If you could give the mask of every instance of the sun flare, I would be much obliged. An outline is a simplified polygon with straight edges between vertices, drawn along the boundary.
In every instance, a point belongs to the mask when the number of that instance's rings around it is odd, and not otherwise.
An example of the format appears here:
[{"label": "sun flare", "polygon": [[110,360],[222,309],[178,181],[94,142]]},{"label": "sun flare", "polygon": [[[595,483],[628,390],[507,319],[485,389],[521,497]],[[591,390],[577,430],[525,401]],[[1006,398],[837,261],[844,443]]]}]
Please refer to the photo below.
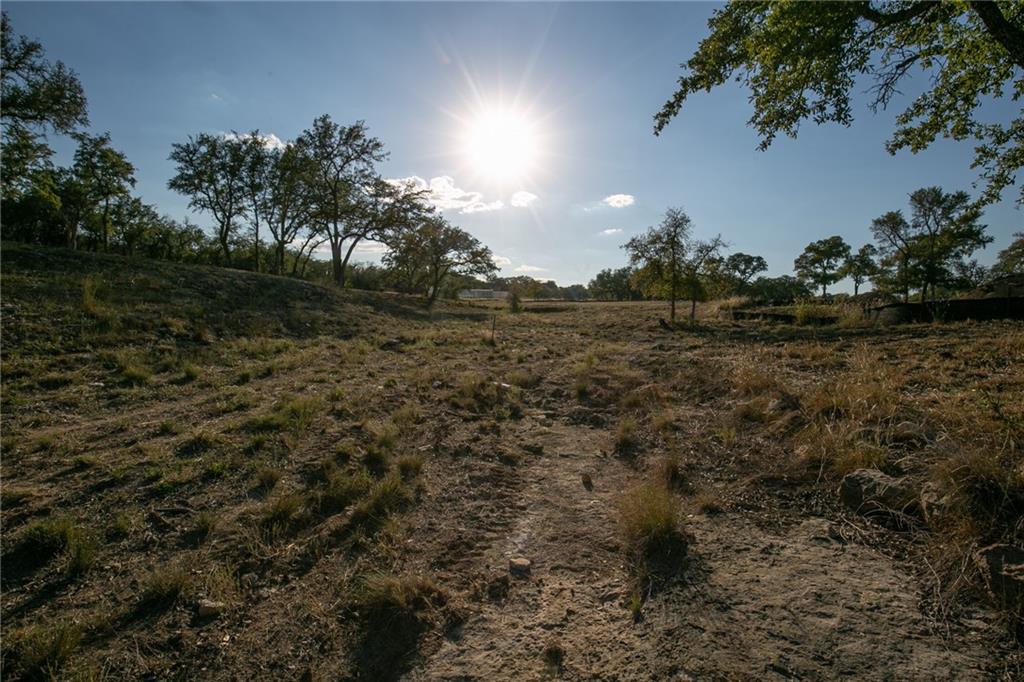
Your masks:
[{"label": "sun flare", "polygon": [[472,169],[481,176],[494,181],[515,181],[524,179],[534,167],[538,153],[538,133],[534,124],[520,112],[506,109],[492,109],[479,112],[466,126],[464,137],[464,153]]}]

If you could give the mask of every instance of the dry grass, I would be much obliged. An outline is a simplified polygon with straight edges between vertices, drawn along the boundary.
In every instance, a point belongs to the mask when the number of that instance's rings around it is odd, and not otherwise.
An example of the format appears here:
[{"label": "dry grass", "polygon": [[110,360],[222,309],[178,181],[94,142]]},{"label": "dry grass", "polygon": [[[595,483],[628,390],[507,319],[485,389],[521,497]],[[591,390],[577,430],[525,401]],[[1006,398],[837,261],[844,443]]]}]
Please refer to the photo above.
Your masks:
[{"label": "dry grass", "polygon": [[658,483],[645,483],[628,491],[621,497],[619,522],[622,539],[634,575],[638,580],[642,580],[681,559],[687,551],[687,539],[681,528],[678,511],[678,500],[665,486]]}]

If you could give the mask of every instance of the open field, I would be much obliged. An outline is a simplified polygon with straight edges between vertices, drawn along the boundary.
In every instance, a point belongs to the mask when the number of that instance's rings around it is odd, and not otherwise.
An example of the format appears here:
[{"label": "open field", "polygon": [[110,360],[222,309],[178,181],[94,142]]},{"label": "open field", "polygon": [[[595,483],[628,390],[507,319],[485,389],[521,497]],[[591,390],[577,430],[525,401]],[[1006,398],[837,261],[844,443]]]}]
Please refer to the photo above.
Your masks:
[{"label": "open field", "polygon": [[[782,326],[714,320],[710,306],[696,325],[667,332],[658,326],[664,303],[532,303],[517,316],[494,306],[441,303],[430,313],[414,298],[337,291],[297,281],[226,270],[5,245],[3,276],[3,661],[5,678],[138,679],[754,679],[813,678],[916,679],[1020,679],[1024,664],[1018,640],[1019,606],[992,598],[973,555],[981,546],[1024,542],[1024,323],[997,322],[891,327]],[[844,508],[836,491],[844,475],[865,467],[903,478],[913,496],[901,513],[866,516]]]}]

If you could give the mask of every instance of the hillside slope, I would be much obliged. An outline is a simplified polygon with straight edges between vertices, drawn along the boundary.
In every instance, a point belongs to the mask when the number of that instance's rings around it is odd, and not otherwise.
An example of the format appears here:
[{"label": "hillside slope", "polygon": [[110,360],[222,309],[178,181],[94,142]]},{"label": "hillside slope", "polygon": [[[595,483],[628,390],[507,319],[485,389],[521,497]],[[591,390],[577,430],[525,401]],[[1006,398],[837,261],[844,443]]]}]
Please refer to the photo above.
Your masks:
[{"label": "hillside slope", "polygon": [[[1016,440],[1024,378],[1024,327],[1015,323],[888,329],[813,329],[720,322],[669,333],[658,327],[658,304],[558,304],[517,315],[453,303],[428,314],[415,299],[345,292],[264,275],[5,245],[3,255],[2,645],[4,678],[225,679],[848,679],[1012,679],[1021,672],[1022,652],[976,585],[953,591],[931,549],[958,561],[963,544],[1017,533],[1003,517],[948,540],[919,519],[877,523],[843,508],[834,492],[844,472],[868,466],[921,482],[933,467]],[[1014,514],[1013,488],[996,512]]]}]

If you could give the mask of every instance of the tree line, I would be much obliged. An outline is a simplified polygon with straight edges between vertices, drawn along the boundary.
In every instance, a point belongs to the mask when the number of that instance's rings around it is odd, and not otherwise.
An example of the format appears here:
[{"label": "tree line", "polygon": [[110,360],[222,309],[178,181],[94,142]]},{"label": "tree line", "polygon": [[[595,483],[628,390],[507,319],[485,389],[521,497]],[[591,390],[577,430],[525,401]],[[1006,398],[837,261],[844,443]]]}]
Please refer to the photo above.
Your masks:
[{"label": "tree line", "polygon": [[871,281],[876,292],[908,300],[914,292],[922,301],[973,289],[992,279],[1008,275],[1024,275],[1024,233],[1016,233],[1010,246],[1000,252],[995,264],[988,269],[969,257],[992,241],[981,221],[981,208],[964,192],[946,192],[938,187],[925,187],[910,194],[910,219],[899,210],[890,211],[872,221],[871,231],[876,241],[854,250],[838,235],[811,242],[794,261],[795,276],[763,277],[768,265],[763,257],[740,252],[722,256],[726,243],[719,234],[709,239],[696,239],[690,217],[680,208],[669,208],[660,224],[632,238],[622,246],[629,258],[628,267],[601,270],[587,286],[590,297],[605,300],[670,300],[670,316],[674,322],[676,300],[689,300],[692,320],[697,301],[744,296],[761,303],[784,303],[810,298],[819,290],[822,298],[828,297],[828,287],[848,277],[853,282],[855,297],[864,283]]},{"label": "tree line", "polygon": [[[88,125],[87,101],[77,75],[60,62],[49,62],[40,43],[14,33],[6,13],[2,14],[2,92],[3,164],[0,229],[4,239],[229,266],[296,276],[322,274],[312,255],[325,245],[331,254],[329,280],[343,287],[353,269],[352,256],[362,242],[378,242],[385,251],[384,262],[394,289],[422,294],[433,304],[453,276],[489,276],[497,271],[489,248],[431,208],[427,192],[383,179],[376,166],[388,157],[382,141],[370,135],[363,120],[343,126],[324,114],[292,141],[284,142],[255,130],[244,134],[199,133],[172,145],[170,156],[176,167],[168,187],[188,198],[190,208],[211,217],[214,227],[212,236],[187,220],[178,222],[132,194],[136,170],[124,154],[113,147],[109,133],[92,135],[81,130]],[[48,135],[69,135],[77,145],[71,165],[55,167]]]}]

